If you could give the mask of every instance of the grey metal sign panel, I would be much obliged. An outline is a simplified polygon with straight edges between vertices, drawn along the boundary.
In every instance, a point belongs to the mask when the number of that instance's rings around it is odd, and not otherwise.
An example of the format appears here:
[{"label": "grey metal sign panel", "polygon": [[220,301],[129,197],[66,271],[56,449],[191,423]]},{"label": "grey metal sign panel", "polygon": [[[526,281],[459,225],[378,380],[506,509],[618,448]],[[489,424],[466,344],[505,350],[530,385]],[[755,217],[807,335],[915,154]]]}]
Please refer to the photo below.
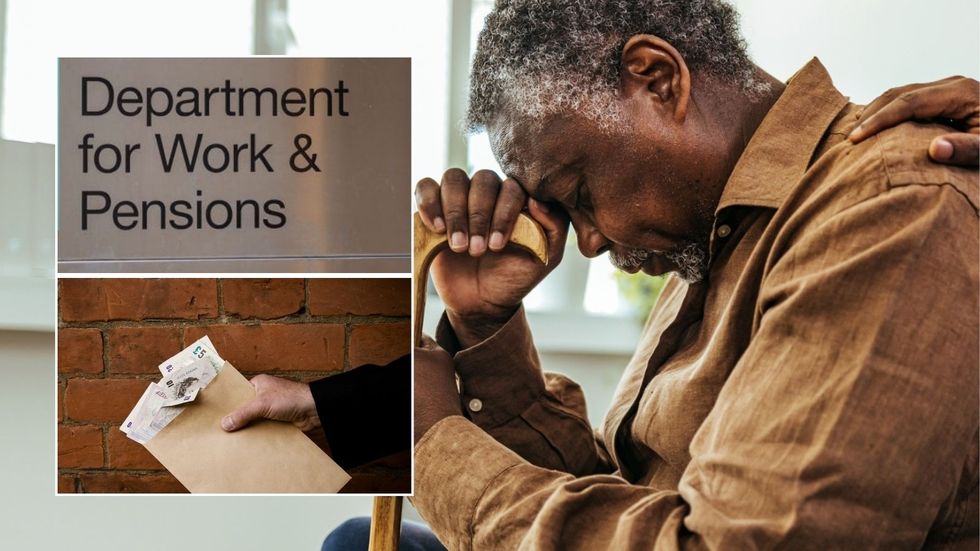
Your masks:
[{"label": "grey metal sign panel", "polygon": [[410,59],[308,59],[286,58],[199,59],[67,59],[60,60],[58,269],[62,272],[315,272],[409,272],[410,253]]}]

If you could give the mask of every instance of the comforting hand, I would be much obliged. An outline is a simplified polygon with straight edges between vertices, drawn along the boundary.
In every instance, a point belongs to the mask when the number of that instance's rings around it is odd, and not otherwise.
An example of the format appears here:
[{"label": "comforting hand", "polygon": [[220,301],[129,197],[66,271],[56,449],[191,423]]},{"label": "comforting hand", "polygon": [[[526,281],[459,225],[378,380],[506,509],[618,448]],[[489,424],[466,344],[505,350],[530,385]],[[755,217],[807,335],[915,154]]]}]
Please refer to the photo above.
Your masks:
[{"label": "comforting hand", "polygon": [[[423,179],[416,185],[416,198],[423,221],[430,230],[449,235],[450,250],[438,255],[434,260],[430,272],[462,345],[467,345],[491,332],[511,316],[523,299],[561,260],[568,231],[568,218],[558,209],[551,210],[544,204],[528,198],[521,186],[511,178],[502,181],[493,171],[480,170],[470,178],[461,169],[449,169],[443,176],[441,185],[430,178]],[[543,265],[530,253],[507,245],[518,215],[526,205],[528,213],[545,229],[548,241],[549,265]]]},{"label": "comforting hand", "polygon": [[263,374],[255,376],[250,382],[254,386],[256,393],[255,399],[234,411],[221,420],[222,429],[232,431],[245,427],[255,419],[269,419],[279,421],[291,422],[303,431],[308,431],[321,426],[309,385]]},{"label": "comforting hand", "polygon": [[449,354],[430,338],[423,335],[423,344],[414,351],[414,418],[414,429],[416,444],[432,426],[445,417],[462,414],[453,361]]},{"label": "comforting hand", "polygon": [[956,76],[930,83],[908,85],[888,90],[866,107],[849,139],[855,143],[902,122],[913,119],[922,120],[937,119],[962,131],[936,137],[929,146],[929,157],[938,162],[976,168],[980,162],[980,83],[973,79]]}]

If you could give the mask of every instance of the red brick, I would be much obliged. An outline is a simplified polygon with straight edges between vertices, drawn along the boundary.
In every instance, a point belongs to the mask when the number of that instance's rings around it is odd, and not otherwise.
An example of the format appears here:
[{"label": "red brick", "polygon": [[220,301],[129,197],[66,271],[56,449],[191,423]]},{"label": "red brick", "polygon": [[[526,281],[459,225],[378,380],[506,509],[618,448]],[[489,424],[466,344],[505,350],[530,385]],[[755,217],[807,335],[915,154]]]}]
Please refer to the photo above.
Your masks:
[{"label": "red brick", "polygon": [[103,466],[103,455],[102,432],[101,427],[85,425],[81,426],[58,426],[58,468],[98,468]]},{"label": "red brick", "polygon": [[158,365],[182,349],[181,330],[175,327],[115,327],[108,332],[108,346],[109,372],[114,373],[149,373],[158,374]]},{"label": "red brick", "polygon": [[407,278],[390,278],[376,279],[312,279],[309,283],[309,312],[314,315],[340,315],[344,314],[367,315],[410,316],[411,293],[411,281]]},{"label": "red brick", "polygon": [[345,329],[342,324],[309,323],[305,324],[225,325],[185,328],[184,342],[191,342],[207,334],[222,357],[232,363],[241,372],[307,371],[332,371],[343,369]]},{"label": "red brick", "polygon": [[149,384],[148,380],[124,379],[73,379],[68,382],[65,394],[65,415],[69,419],[80,421],[121,423],[135,405]]},{"label": "red brick", "polygon": [[127,437],[122,431],[110,428],[108,439],[108,467],[115,469],[137,469],[160,470],[165,469],[143,446]]},{"label": "red brick", "polygon": [[152,474],[129,474],[111,472],[105,473],[81,474],[81,491],[88,493],[187,493],[186,489],[170,473]]},{"label": "red brick", "polygon": [[354,367],[365,364],[386,364],[401,356],[410,353],[410,330],[408,322],[400,322],[398,323],[363,325],[354,326],[351,333],[350,352],[350,365]]},{"label": "red brick", "polygon": [[76,477],[69,475],[58,475],[58,494],[76,493]]},{"label": "red brick", "polygon": [[217,288],[215,279],[173,279],[102,278],[98,279],[59,279],[59,304],[62,321],[90,321],[160,319],[189,319],[212,318],[217,316]]},{"label": "red brick", "polygon": [[101,373],[103,369],[102,335],[100,329],[74,329],[67,328],[58,330],[58,373],[85,373],[94,374]]},{"label": "red brick", "polygon": [[247,318],[271,319],[286,316],[301,311],[305,300],[304,284],[302,279],[226,279],[221,281],[223,302],[226,314]]}]

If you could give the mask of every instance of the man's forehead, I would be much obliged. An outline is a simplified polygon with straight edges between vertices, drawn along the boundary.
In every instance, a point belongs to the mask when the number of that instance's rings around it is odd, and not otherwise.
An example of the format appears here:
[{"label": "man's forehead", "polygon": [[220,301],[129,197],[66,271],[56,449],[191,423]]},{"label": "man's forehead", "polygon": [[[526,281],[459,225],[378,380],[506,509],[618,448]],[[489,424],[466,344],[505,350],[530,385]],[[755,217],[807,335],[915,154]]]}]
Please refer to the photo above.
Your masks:
[{"label": "man's forehead", "polygon": [[491,148],[497,161],[505,175],[516,179],[526,188],[533,178],[540,178],[541,160],[544,156],[543,146],[540,139],[534,140],[527,139],[527,129],[511,123],[511,121],[499,117],[488,130]]},{"label": "man's forehead", "polygon": [[487,129],[491,148],[498,163],[505,173],[511,173],[514,169],[518,169],[521,163],[517,149],[514,143],[515,139],[514,135],[515,131],[512,125],[505,124],[499,117],[496,123]]}]

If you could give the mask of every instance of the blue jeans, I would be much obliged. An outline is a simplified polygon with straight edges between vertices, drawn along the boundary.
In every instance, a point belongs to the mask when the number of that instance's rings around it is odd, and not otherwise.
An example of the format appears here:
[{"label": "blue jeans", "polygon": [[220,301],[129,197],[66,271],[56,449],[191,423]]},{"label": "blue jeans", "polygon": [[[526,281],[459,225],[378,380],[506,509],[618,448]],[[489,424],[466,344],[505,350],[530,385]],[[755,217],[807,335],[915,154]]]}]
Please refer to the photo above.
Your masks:
[{"label": "blue jeans", "polygon": [[[370,517],[355,517],[344,522],[330,533],[325,539],[320,551],[367,551],[369,542],[370,528]],[[447,551],[427,526],[406,520],[401,523],[399,551]]]}]

